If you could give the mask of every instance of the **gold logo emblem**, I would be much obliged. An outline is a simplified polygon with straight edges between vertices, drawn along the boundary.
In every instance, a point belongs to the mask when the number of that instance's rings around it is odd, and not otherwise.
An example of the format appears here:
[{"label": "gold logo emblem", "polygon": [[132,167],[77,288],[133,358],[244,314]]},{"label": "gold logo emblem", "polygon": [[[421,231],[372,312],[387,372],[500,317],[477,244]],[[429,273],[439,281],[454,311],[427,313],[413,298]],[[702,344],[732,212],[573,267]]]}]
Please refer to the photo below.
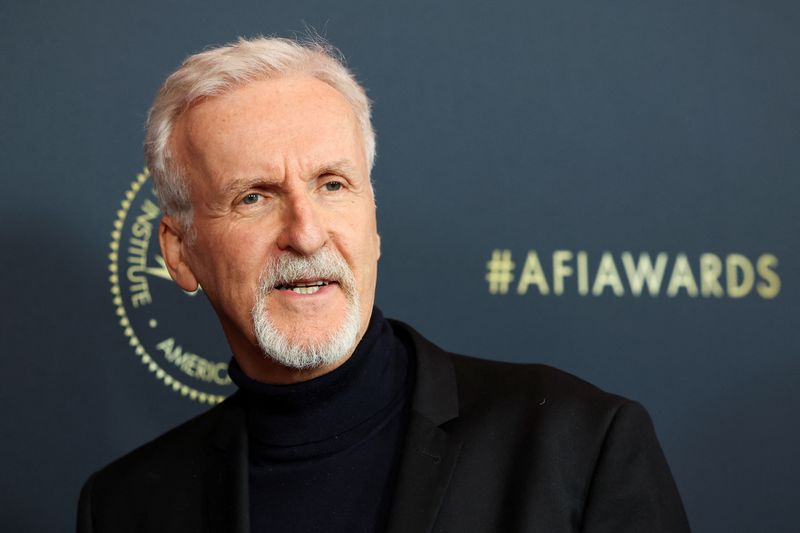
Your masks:
[{"label": "gold logo emblem", "polygon": [[200,294],[201,290],[191,293],[184,292],[172,281],[160,252],[158,241],[158,226],[161,213],[152,186],[149,173],[145,168],[132,183],[120,205],[111,235],[109,261],[111,292],[119,323],[134,353],[151,373],[165,385],[185,397],[207,404],[218,404],[233,390],[227,370],[230,351],[211,308]]}]

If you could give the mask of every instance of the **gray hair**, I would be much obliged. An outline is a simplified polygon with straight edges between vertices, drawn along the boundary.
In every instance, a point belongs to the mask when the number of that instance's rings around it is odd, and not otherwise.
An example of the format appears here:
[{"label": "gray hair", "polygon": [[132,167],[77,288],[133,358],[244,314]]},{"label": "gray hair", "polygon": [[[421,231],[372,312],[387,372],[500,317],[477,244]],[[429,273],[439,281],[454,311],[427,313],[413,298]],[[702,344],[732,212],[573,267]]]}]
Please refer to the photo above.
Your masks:
[{"label": "gray hair", "polygon": [[177,70],[168,77],[158,92],[148,114],[144,147],[146,164],[153,177],[154,187],[163,213],[174,217],[185,230],[191,228],[192,210],[187,181],[179,165],[170,154],[169,141],[176,119],[198,98],[221,95],[250,82],[293,75],[307,75],[326,83],[341,93],[352,107],[364,139],[364,147],[369,169],[373,167],[375,156],[375,135],[371,122],[370,103],[365,91],[345,65],[343,56],[333,47],[317,36],[305,42],[282,38],[259,37],[251,39],[241,38],[236,42],[189,56]]}]

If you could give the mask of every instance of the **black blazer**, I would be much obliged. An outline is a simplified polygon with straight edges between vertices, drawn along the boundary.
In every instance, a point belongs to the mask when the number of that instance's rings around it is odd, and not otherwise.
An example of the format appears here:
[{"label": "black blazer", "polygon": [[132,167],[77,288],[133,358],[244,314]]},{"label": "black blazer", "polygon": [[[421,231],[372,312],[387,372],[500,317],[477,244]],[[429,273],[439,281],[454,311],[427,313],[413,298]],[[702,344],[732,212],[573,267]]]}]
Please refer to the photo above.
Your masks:
[{"label": "black blazer", "polygon": [[[412,411],[387,533],[458,532],[496,532],[673,533],[690,531],[677,490],[646,411],[638,404],[604,392],[578,378],[547,366],[501,363],[446,353],[403,324],[393,321],[396,333],[410,336],[416,349],[417,375]],[[249,533],[247,438],[243,407],[236,393],[226,401],[147,444],[92,475],[81,492],[78,517],[78,533],[168,532],[173,533]]]}]

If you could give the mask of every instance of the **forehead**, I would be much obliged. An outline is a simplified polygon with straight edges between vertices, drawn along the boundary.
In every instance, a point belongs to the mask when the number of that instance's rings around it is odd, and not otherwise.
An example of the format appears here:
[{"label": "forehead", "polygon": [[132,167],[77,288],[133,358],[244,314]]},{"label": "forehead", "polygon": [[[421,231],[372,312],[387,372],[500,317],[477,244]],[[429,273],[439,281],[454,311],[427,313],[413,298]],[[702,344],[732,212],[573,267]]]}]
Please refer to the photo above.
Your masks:
[{"label": "forehead", "polygon": [[171,144],[180,161],[186,165],[215,174],[222,168],[232,169],[252,165],[281,165],[291,161],[301,165],[313,165],[328,159],[351,159],[355,165],[365,165],[363,143],[355,115],[348,101],[336,89],[317,79],[304,76],[251,82],[219,96],[204,98],[194,103],[176,122]]}]

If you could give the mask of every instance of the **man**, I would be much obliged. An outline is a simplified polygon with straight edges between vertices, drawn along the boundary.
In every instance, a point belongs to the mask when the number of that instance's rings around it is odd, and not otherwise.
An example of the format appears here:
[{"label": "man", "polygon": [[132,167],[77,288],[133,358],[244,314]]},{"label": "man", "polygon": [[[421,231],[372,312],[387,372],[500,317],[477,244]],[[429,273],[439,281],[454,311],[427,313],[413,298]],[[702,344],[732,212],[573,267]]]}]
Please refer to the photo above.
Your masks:
[{"label": "man", "polygon": [[225,402],[95,473],[82,490],[78,523],[79,532],[169,531],[174,532],[356,531],[561,532],[688,532],[681,502],[645,411],[637,404],[604,392],[568,374],[541,365],[513,365],[447,354],[402,323],[386,320],[373,305],[380,247],[370,173],[376,151],[368,101],[363,90],[325,44],[259,38],[200,53],[189,58],[162,86],[149,113],[145,154],[164,214],[159,233],[163,255],[174,281],[187,292],[202,287],[217,314],[234,355],[229,371],[240,390]]}]

